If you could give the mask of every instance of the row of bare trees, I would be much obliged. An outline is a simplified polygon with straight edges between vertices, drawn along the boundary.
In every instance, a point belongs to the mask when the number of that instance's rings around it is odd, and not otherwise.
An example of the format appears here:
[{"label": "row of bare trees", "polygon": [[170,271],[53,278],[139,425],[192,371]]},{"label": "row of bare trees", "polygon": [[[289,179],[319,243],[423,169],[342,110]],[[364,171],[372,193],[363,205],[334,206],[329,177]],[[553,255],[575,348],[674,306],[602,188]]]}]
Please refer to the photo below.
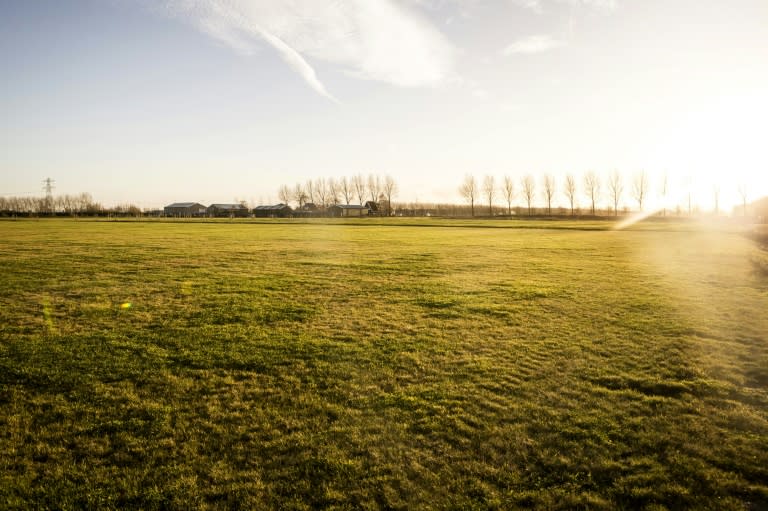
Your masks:
[{"label": "row of bare trees", "polygon": [[40,197],[30,196],[21,197],[17,196],[0,197],[0,215],[5,216],[15,215],[26,216],[141,216],[148,213],[134,204],[122,203],[110,207],[106,207],[94,200],[91,194],[84,192],[76,195],[48,195]]},{"label": "row of bare trees", "polygon": [[105,211],[104,207],[93,199],[89,193],[81,193],[76,195],[65,195],[36,197],[32,196],[18,196],[0,197],[0,212],[20,214],[48,214],[85,215],[98,214]]},{"label": "row of bare trees", "polygon": [[[511,215],[515,199],[519,197],[525,202],[529,216],[533,213],[533,205],[539,192],[546,203],[546,213],[552,215],[552,205],[558,192],[562,192],[568,201],[571,214],[574,215],[580,192],[590,204],[590,211],[592,215],[596,214],[598,203],[607,196],[611,203],[614,216],[619,214],[619,205],[625,193],[629,192],[636,203],[638,210],[642,211],[649,192],[649,178],[646,172],[642,171],[635,174],[630,183],[626,183],[619,172],[613,171],[604,179],[594,172],[590,171],[584,174],[579,182],[573,174],[568,174],[564,178],[560,189],[553,175],[545,174],[539,183],[528,173],[517,182],[509,176],[504,176],[498,187],[494,176],[486,175],[480,184],[473,175],[466,175],[459,189],[460,196],[470,205],[472,217],[475,215],[475,204],[482,200],[488,207],[489,216],[493,214],[494,201],[501,195],[507,205],[507,213]],[[667,180],[666,176],[662,180],[660,192],[664,198],[667,194]]]},{"label": "row of bare trees", "polygon": [[289,205],[293,204],[300,209],[306,204],[313,204],[321,210],[334,205],[344,204],[349,205],[355,201],[361,205],[369,201],[384,204],[386,208],[385,215],[390,216],[393,212],[391,206],[392,200],[399,190],[396,182],[390,175],[382,176],[371,174],[365,176],[359,174],[351,177],[331,178],[318,178],[314,180],[308,180],[304,183],[297,183],[292,187],[285,185],[280,186],[278,190],[278,199],[283,203]]}]

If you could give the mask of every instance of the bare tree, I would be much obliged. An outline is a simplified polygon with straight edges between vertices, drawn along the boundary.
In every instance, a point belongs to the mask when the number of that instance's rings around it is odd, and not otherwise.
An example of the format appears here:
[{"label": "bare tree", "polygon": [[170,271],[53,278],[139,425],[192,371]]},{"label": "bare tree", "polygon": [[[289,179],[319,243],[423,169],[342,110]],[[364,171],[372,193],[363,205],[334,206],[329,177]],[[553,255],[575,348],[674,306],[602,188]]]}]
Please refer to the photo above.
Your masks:
[{"label": "bare tree", "polygon": [[314,184],[314,189],[315,195],[320,203],[319,206],[324,209],[328,204],[328,192],[326,182],[324,178],[318,178]]},{"label": "bare tree", "polygon": [[474,204],[477,194],[477,183],[475,177],[470,175],[466,175],[462,184],[459,189],[459,191],[463,198],[470,204],[471,210],[471,214],[474,218]]},{"label": "bare tree", "polygon": [[344,199],[346,204],[349,205],[353,194],[353,188],[348,178],[343,176],[338,183],[341,194]]},{"label": "bare tree", "polygon": [[327,192],[327,200],[329,205],[337,205],[339,202],[339,196],[340,188],[338,182],[334,178],[330,178],[326,180]]},{"label": "bare tree", "polygon": [[515,188],[513,179],[509,176],[505,176],[503,182],[502,192],[507,202],[508,206],[508,215],[511,215],[511,204],[515,194]]},{"label": "bare tree", "polygon": [[663,211],[662,216],[666,216],[667,204],[668,180],[668,176],[666,172],[665,172],[662,178],[661,191],[662,200],[663,206]]},{"label": "bare tree", "polygon": [[306,198],[307,202],[312,203],[316,203],[315,184],[312,180],[307,180],[305,187]]},{"label": "bare tree", "polygon": [[352,181],[354,189],[359,201],[359,204],[363,204],[366,191],[365,181],[362,175],[358,174],[359,175],[353,176]]},{"label": "bare tree", "polygon": [[528,174],[522,178],[522,187],[524,196],[526,199],[528,211],[528,215],[531,216],[532,214],[532,201],[534,197],[535,189],[535,182],[533,177],[529,174]]},{"label": "bare tree", "polygon": [[387,175],[384,179],[383,186],[383,192],[386,198],[387,202],[387,216],[392,216],[393,213],[391,205],[392,203],[392,197],[396,194],[398,189],[397,185],[395,181],[391,176]]},{"label": "bare tree", "polygon": [[483,192],[488,202],[489,208],[489,216],[493,216],[493,200],[495,192],[495,181],[494,177],[490,175],[486,175],[483,181]]},{"label": "bare tree", "polygon": [[380,193],[381,184],[379,176],[373,174],[369,174],[367,182],[367,186],[370,198],[370,200],[374,202],[378,202]]},{"label": "bare tree", "polygon": [[744,184],[740,184],[738,187],[738,192],[742,200],[743,212],[743,216],[746,217],[747,215],[747,186]]},{"label": "bare tree", "polygon": [[544,188],[543,192],[545,198],[547,202],[547,214],[551,217],[551,205],[552,199],[555,193],[555,182],[554,177],[549,174],[545,174],[543,181]]},{"label": "bare tree", "polygon": [[292,197],[291,189],[286,185],[281,185],[278,191],[278,197],[281,203],[288,205]]},{"label": "bare tree", "polygon": [[296,183],[293,192],[293,198],[299,206],[300,210],[305,203],[306,203],[307,199],[307,195],[303,187],[300,183]]},{"label": "bare tree", "polygon": [[635,199],[638,203],[639,210],[642,211],[643,209],[643,202],[646,196],[648,188],[648,179],[645,171],[640,171],[635,177],[633,184],[633,195]]},{"label": "bare tree", "polygon": [[572,174],[567,174],[565,181],[565,188],[564,192],[568,199],[570,204],[571,216],[575,215],[574,214],[574,204],[576,193],[576,188],[575,179]]},{"label": "bare tree", "polygon": [[608,188],[610,193],[614,208],[614,216],[618,216],[618,204],[620,200],[623,190],[623,185],[620,173],[615,169],[609,176],[608,184]]},{"label": "bare tree", "polygon": [[[61,211],[67,214],[72,214],[71,198],[68,194],[64,194],[66,195],[56,197],[55,206],[56,210]],[[5,209],[0,203],[0,211]]]},{"label": "bare tree", "polygon": [[595,205],[600,193],[600,182],[598,176],[592,171],[590,171],[585,174],[584,182],[585,184],[585,192],[587,196],[591,202],[591,213],[594,217],[595,213]]},{"label": "bare tree", "polygon": [[718,185],[714,185],[713,189],[714,193],[714,213],[717,217],[719,214],[719,202],[720,188]]}]

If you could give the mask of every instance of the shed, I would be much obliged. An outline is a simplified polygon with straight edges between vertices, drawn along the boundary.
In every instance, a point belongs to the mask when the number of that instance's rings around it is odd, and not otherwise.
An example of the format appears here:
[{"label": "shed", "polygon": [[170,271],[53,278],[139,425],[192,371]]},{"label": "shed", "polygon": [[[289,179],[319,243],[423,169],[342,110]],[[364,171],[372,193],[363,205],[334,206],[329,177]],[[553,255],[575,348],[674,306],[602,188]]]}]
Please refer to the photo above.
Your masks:
[{"label": "shed", "polygon": [[363,217],[369,215],[370,210],[367,206],[357,205],[334,205],[329,208],[329,212],[331,216],[338,217]]},{"label": "shed", "polygon": [[311,217],[318,216],[322,213],[315,203],[305,203],[300,207],[294,210],[293,211],[293,217]]},{"label": "shed", "polygon": [[249,213],[248,208],[242,204],[212,204],[207,208],[208,215],[214,217],[247,217]]},{"label": "shed", "polygon": [[380,208],[378,203],[374,201],[366,201],[365,206],[368,210],[368,215],[373,216],[378,216],[380,213]]},{"label": "shed", "polygon": [[206,206],[195,202],[177,202],[164,207],[163,212],[164,216],[175,217],[197,217],[206,215],[207,210]]},{"label": "shed", "polygon": [[274,218],[276,217],[281,218],[293,216],[293,209],[288,205],[282,203],[275,205],[268,205],[258,206],[253,210],[254,216],[262,218]]}]

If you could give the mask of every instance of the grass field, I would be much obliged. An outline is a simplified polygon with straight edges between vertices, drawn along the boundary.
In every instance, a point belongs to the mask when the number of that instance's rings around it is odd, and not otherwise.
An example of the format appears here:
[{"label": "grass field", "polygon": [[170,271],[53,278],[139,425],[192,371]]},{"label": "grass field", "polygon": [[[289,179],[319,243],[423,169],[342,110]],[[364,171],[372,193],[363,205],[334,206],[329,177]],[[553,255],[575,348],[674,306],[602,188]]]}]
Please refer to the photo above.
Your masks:
[{"label": "grass field", "polygon": [[347,223],[125,222],[31,220],[0,223],[0,508],[280,509],[768,509],[768,273],[764,254],[755,242],[737,233],[669,223],[647,223],[626,231],[605,230],[606,223],[391,221]]}]

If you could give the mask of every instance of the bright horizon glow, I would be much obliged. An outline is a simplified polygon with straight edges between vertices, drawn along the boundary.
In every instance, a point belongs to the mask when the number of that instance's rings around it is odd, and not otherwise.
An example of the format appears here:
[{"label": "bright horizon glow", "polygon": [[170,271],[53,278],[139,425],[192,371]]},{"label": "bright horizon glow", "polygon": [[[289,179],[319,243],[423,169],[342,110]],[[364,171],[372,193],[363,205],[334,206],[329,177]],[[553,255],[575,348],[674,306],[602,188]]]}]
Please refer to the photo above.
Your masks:
[{"label": "bright horizon glow", "polygon": [[[567,174],[576,176],[579,207],[587,207],[582,176],[594,170],[604,183],[598,207],[608,207],[607,176],[618,169],[625,180],[620,208],[638,209],[631,193],[633,176],[644,170],[650,179],[645,209],[663,203],[668,207],[712,212],[718,194],[720,213],[729,214],[742,200],[738,188],[746,187],[748,203],[768,194],[768,152],[762,147],[768,110],[768,3],[762,0],[696,2],[692,1],[527,0],[476,2],[416,0],[289,0],[284,2],[236,0],[170,0],[161,6],[148,0],[76,0],[69,2],[11,0],[0,5],[0,65],[6,79],[0,87],[0,196],[42,195],[42,179],[55,179],[55,195],[87,192],[107,206],[126,202],[153,209],[178,201],[276,203],[278,187],[312,179],[374,174],[392,176],[399,184],[398,202],[462,203],[458,188],[465,176],[512,176],[517,186],[527,173],[537,180],[536,206],[543,206],[542,181],[547,173],[556,178],[555,208],[568,206],[562,187]],[[669,185],[666,198],[659,192],[664,175]]]}]

